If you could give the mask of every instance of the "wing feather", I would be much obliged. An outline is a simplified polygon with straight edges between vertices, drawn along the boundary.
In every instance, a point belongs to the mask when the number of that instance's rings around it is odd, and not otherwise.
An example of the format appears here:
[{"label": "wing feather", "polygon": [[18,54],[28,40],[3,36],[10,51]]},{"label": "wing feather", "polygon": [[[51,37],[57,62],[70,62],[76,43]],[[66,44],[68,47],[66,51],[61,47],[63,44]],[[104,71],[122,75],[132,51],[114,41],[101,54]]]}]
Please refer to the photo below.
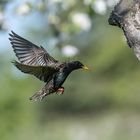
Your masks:
[{"label": "wing feather", "polygon": [[11,32],[10,37],[9,39],[12,45],[14,51],[18,59],[22,64],[34,66],[48,66],[52,64],[53,63],[57,63],[58,61],[56,60],[51,56],[49,54],[41,45],[40,47],[25,39],[18,35],[12,31]]},{"label": "wing feather", "polygon": [[49,82],[52,78],[53,76],[58,70],[55,69],[51,67],[41,66],[31,66],[20,63],[16,61],[11,62],[14,63],[15,66],[20,70],[25,73],[34,75],[35,76],[39,79],[45,82]]}]

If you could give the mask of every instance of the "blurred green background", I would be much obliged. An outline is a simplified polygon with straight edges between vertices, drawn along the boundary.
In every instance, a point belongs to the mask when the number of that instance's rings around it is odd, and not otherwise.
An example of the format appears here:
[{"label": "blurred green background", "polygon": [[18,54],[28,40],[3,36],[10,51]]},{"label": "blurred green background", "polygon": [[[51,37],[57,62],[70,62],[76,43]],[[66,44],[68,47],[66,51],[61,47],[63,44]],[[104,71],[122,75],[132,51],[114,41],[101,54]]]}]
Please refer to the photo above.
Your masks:
[{"label": "blurred green background", "polygon": [[[140,140],[140,63],[134,55],[133,50],[129,48],[123,35],[122,31],[118,28],[108,25],[108,18],[113,6],[118,0],[109,0],[27,0],[1,0],[0,3],[0,74],[0,139],[3,140],[76,140]],[[10,62],[16,58],[8,39],[8,34],[11,30],[38,45],[42,45],[52,55],[57,59],[62,61],[69,60],[79,60],[91,68],[89,72],[80,70],[78,71],[74,71],[68,78],[64,85],[65,89],[65,94],[60,96],[53,94],[44,99],[42,102],[30,102],[29,97],[43,86],[43,83],[32,76],[29,76],[18,71]]]}]

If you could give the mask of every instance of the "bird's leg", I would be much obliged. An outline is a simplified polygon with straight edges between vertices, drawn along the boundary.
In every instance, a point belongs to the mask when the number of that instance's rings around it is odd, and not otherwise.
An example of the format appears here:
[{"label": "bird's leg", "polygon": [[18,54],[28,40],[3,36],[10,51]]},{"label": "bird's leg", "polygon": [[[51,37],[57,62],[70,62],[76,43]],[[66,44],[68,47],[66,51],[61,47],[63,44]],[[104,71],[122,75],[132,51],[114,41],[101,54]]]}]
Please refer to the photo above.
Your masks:
[{"label": "bird's leg", "polygon": [[59,87],[61,88],[57,89],[56,94],[60,95],[64,93],[64,87]]}]

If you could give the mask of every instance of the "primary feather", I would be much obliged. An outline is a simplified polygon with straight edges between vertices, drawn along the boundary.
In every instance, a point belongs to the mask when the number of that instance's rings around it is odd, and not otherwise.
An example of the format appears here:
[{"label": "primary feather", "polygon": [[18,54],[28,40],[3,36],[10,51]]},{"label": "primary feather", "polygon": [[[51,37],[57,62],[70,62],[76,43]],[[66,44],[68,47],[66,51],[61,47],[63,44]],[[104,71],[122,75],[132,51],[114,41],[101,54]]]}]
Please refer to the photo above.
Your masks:
[{"label": "primary feather", "polygon": [[48,66],[52,64],[52,63],[56,63],[59,61],[55,60],[52,56],[50,56],[47,52],[42,46],[40,47],[25,39],[21,37],[12,31],[11,33],[13,34],[9,34],[10,36],[10,38],[9,38],[11,42],[12,46],[17,57],[20,62],[27,65],[40,66]]}]

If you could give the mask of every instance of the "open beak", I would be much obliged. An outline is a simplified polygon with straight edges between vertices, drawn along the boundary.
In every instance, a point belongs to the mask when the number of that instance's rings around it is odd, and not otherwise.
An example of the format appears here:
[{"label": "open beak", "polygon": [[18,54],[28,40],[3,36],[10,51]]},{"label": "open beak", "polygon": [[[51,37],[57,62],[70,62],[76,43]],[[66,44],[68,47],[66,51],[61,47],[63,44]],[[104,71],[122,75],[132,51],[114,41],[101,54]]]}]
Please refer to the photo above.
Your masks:
[{"label": "open beak", "polygon": [[86,70],[90,70],[89,69],[87,66],[83,66],[82,69]]}]

